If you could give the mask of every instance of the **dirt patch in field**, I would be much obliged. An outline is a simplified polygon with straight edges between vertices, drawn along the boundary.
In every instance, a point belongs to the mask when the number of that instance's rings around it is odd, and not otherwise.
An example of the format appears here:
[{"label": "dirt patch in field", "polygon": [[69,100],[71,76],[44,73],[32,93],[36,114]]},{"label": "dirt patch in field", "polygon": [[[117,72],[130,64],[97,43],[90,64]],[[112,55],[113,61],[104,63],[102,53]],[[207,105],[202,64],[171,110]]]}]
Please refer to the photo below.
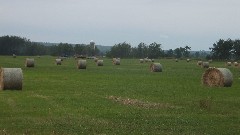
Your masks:
[{"label": "dirt patch in field", "polygon": [[181,108],[182,107],[175,106],[171,104],[167,103],[157,103],[145,101],[143,101],[136,99],[125,98],[113,96],[111,96],[107,97],[107,98],[113,101],[124,105],[135,106],[140,108],[151,109],[151,108],[154,109],[162,109],[166,108],[175,109]]}]

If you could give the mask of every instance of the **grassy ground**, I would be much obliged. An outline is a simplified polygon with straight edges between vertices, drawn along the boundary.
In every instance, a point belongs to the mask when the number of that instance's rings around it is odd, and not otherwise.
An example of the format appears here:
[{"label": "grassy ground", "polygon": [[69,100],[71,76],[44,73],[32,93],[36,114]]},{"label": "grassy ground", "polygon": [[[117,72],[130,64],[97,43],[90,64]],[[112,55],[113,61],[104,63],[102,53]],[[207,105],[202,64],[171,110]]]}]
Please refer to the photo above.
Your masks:
[{"label": "grassy ground", "polygon": [[[188,63],[184,60],[177,62],[173,60],[154,60],[163,64],[163,72],[159,73],[154,73],[149,71],[149,63],[140,64],[138,59],[121,59],[121,65],[117,66],[112,64],[110,59],[104,59],[104,66],[99,67],[91,60],[87,60],[87,70],[79,70],[76,66],[76,61],[72,58],[64,60],[60,66],[54,64],[55,57],[45,56],[39,58],[35,57],[35,68],[29,68],[24,67],[25,56],[14,58],[6,56],[0,56],[0,67],[18,67],[23,69],[24,78],[22,91],[12,91],[10,90],[0,91],[0,134],[67,134],[71,135],[78,134],[195,134],[199,135],[204,134],[240,134],[240,73],[239,68],[233,67],[228,67],[234,75],[234,81],[232,87],[227,88],[207,87],[201,85],[201,77],[205,69],[201,68],[196,65],[197,61],[192,61]],[[209,66],[221,67],[225,67],[224,62],[213,62]]]}]

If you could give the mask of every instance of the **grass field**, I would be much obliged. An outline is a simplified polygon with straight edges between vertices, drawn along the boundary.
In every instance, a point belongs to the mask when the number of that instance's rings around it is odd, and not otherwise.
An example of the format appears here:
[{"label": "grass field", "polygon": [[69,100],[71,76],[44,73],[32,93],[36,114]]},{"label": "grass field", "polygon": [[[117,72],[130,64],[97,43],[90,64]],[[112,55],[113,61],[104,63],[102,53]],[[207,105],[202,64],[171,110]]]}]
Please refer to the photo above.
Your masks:
[{"label": "grass field", "polygon": [[[141,64],[138,59],[121,59],[121,65],[112,65],[111,59],[104,59],[104,67],[96,66],[93,60],[87,60],[87,69],[83,70],[77,69],[76,62],[73,58],[66,59],[58,66],[54,63],[56,58],[48,56],[43,56],[40,58],[35,57],[35,68],[24,68],[25,56],[19,56],[15,58],[7,56],[0,56],[0,67],[7,67],[22,68],[24,78],[22,91],[14,91],[10,90],[0,91],[0,134],[38,134],[76,135],[79,134],[137,134],[197,134],[195,135],[210,134],[218,135],[222,134],[231,135],[240,135],[240,69],[233,66],[228,67],[234,75],[234,79],[232,87],[225,88],[201,86],[201,77],[205,70],[196,65],[197,61],[192,61],[188,63],[183,59],[178,62],[168,59],[154,60],[163,64],[163,72],[154,73],[149,70],[150,63],[145,63]],[[209,66],[220,67],[225,67],[224,62],[213,62]]]}]

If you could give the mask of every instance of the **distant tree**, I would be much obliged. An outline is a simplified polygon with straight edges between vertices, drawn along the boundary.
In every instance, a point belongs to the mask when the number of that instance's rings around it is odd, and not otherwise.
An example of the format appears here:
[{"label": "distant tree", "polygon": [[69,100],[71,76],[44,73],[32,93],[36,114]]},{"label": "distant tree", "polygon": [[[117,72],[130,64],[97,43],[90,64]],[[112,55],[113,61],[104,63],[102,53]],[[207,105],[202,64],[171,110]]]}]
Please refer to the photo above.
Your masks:
[{"label": "distant tree", "polygon": [[166,57],[174,57],[174,51],[171,49],[169,49],[165,54]]},{"label": "distant tree", "polygon": [[240,58],[240,40],[238,39],[234,41],[233,44],[233,51],[235,58],[239,60]]},{"label": "distant tree", "polygon": [[230,59],[232,54],[233,44],[234,42],[230,39],[226,40],[226,41],[222,39],[221,38],[218,42],[213,44],[213,47],[209,48],[211,50],[213,59],[222,59],[220,60]]},{"label": "distant tree", "polygon": [[156,42],[152,43],[151,43],[148,48],[148,54],[149,58],[153,59],[151,58],[157,58],[163,55],[162,49],[161,48],[161,44],[157,44]]},{"label": "distant tree", "polygon": [[144,43],[142,42],[138,45],[137,50],[137,56],[140,58],[144,58],[148,56],[148,46]]},{"label": "distant tree", "polygon": [[107,56],[114,57],[116,57],[127,58],[131,56],[131,45],[125,42],[121,43],[120,43],[113,46],[109,52],[107,52]]},{"label": "distant tree", "polygon": [[191,48],[192,47],[186,46],[185,45],[184,50],[182,49],[183,56],[185,57],[189,57],[190,56],[190,52]]},{"label": "distant tree", "polygon": [[181,48],[178,48],[174,49],[174,54],[176,58],[181,58],[182,56],[182,49]]}]

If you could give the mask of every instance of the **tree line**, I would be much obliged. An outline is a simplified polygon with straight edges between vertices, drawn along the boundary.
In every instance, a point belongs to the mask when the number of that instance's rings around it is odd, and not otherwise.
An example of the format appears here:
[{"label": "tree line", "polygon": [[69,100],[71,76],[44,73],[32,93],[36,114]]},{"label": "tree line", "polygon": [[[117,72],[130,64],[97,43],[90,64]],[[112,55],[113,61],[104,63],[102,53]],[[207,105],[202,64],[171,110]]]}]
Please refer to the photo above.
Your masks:
[{"label": "tree line", "polygon": [[234,40],[230,39],[224,40],[225,39],[220,39],[209,48],[211,52],[210,55],[204,51],[197,51],[194,53],[190,53],[191,49],[192,48],[187,45],[173,49],[165,50],[162,49],[162,45],[158,43],[154,42],[148,45],[142,42],[136,47],[132,47],[131,44],[125,42],[117,44],[111,47],[111,49],[104,54],[96,47],[94,42],[90,42],[90,44],[75,44],[61,43],[54,45],[48,46],[37,42],[33,42],[28,39],[16,36],[7,36],[9,35],[0,37],[0,55],[10,55],[14,54],[19,55],[30,55],[28,56],[37,55],[43,55],[64,56],[68,56],[79,55],[90,56],[105,55],[108,57],[132,58],[158,58],[162,57],[177,58],[191,58],[189,57],[200,58],[213,59],[226,60],[233,59],[240,60],[240,40],[238,39]]},{"label": "tree line", "polygon": [[71,56],[76,54],[88,56],[99,55],[100,53],[99,49],[97,47],[96,48],[94,43],[86,44],[74,44],[76,45],[65,43],[60,43],[56,45],[52,45],[48,46],[44,45],[41,43],[36,42],[32,42],[28,39],[17,36],[7,36],[9,35],[0,37],[0,55],[13,55],[11,54],[20,55],[27,55],[31,56],[36,55],[44,55],[63,56]]}]

